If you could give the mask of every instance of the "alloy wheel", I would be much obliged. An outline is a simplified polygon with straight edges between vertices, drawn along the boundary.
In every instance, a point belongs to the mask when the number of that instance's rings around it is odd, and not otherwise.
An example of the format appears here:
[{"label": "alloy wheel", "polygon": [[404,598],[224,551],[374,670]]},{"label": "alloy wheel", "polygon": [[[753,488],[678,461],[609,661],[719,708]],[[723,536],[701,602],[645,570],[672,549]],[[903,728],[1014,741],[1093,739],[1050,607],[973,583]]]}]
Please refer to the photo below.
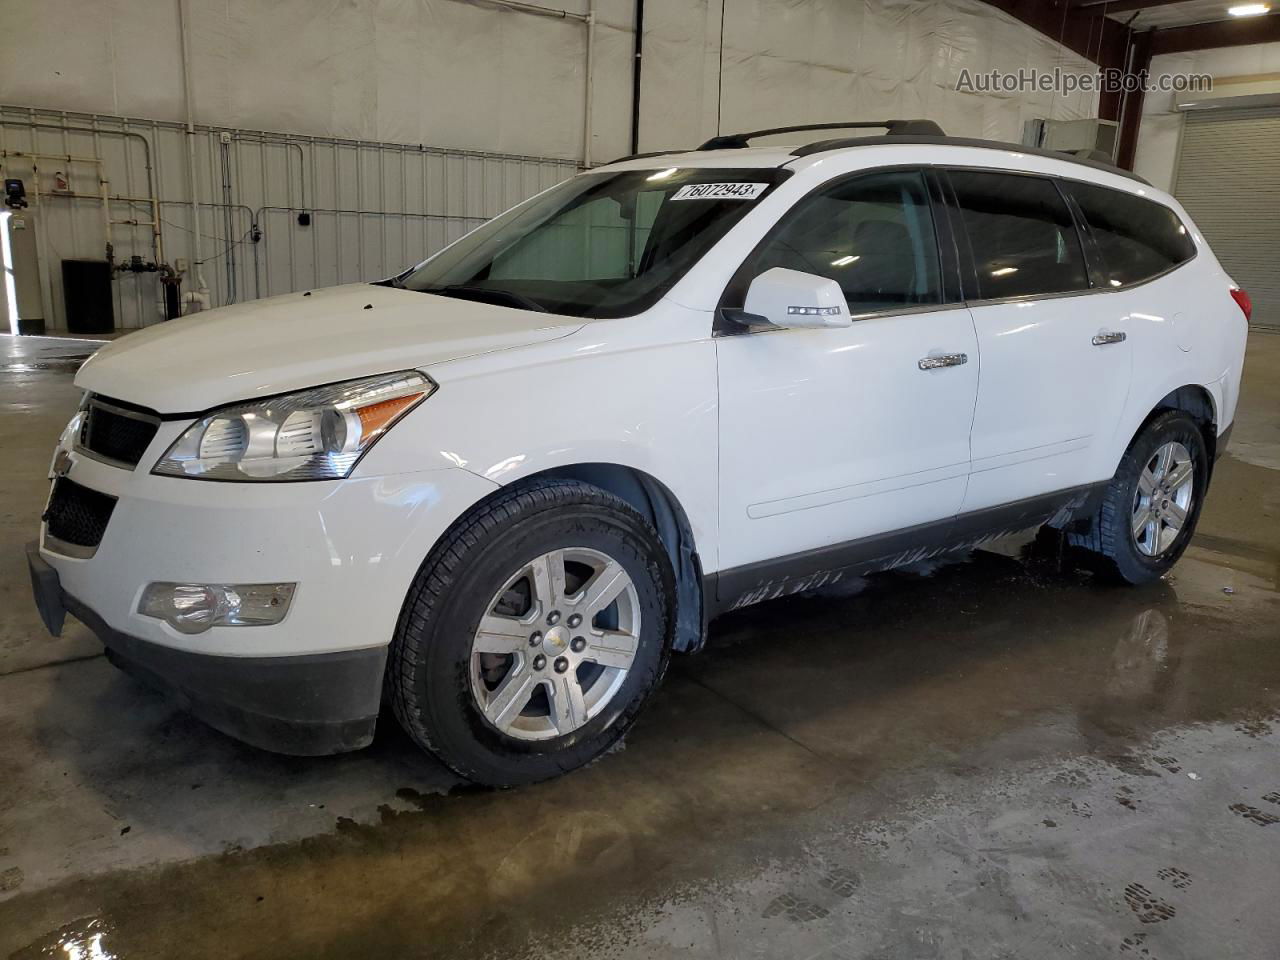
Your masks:
[{"label": "alloy wheel", "polygon": [[1147,557],[1157,557],[1170,548],[1187,522],[1192,508],[1194,489],[1194,464],[1190,450],[1180,442],[1170,441],[1159,447],[1151,456],[1140,473],[1134,496],[1130,532],[1139,551]]},{"label": "alloy wheel", "polygon": [[474,699],[489,723],[505,735],[524,740],[544,740],[573,733],[599,714],[617,694],[634,662],[641,630],[639,600],[634,583],[620,563],[596,549],[573,547],[546,552],[518,569],[487,605],[472,642],[469,674]]}]

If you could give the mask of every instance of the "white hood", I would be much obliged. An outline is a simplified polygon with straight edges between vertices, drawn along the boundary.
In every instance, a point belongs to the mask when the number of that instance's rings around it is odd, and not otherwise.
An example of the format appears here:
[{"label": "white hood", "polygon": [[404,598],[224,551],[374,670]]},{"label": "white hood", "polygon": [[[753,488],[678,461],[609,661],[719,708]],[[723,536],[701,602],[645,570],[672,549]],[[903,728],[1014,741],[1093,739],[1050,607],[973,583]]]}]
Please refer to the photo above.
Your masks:
[{"label": "white hood", "polygon": [[83,389],[166,413],[197,412],[214,406],[369,375],[423,367],[440,362],[555,339],[581,328],[583,320],[369,284],[354,284],[240,304],[168,322],[128,335],[103,347],[81,368],[74,382]]}]

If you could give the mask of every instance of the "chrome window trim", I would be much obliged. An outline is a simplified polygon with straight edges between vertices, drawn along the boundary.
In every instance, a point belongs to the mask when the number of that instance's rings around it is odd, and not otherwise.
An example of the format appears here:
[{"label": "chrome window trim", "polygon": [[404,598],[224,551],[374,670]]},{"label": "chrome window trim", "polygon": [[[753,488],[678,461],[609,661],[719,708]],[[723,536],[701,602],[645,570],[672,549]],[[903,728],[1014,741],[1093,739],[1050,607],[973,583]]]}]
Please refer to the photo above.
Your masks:
[{"label": "chrome window trim", "polygon": [[1115,287],[1109,286],[1098,286],[1080,290],[1066,291],[1048,294],[1030,294],[1000,298],[977,299],[965,301],[965,306],[978,307],[1023,302],[1036,302],[1044,300],[1058,299],[1090,295],[1110,295],[1133,290],[1161,279],[1186,266],[1194,261],[1199,252],[1197,247],[1197,255],[1160,273],[1140,281]]},{"label": "chrome window trim", "polygon": [[[954,301],[943,304],[921,305],[899,309],[850,314],[851,326],[864,320],[916,315],[926,313],[937,313],[952,312],[967,309],[969,305],[964,301]],[[789,331],[794,332],[802,328],[763,326],[745,327],[739,330],[713,330],[713,339]],[[828,332],[847,330],[851,327],[809,328],[812,329],[824,329]]]},{"label": "chrome window trim", "polygon": [[[1135,289],[1163,278],[1194,261],[1195,257],[1147,279],[1118,287],[1097,287],[1046,294],[1030,294],[999,298],[976,299],[940,304],[849,315],[853,324],[863,320],[928,313],[939,313],[961,309],[968,309],[1017,303],[1028,303],[1095,295],[1110,295]],[[793,328],[762,326],[735,331],[729,330],[713,331],[713,339],[717,338],[776,332]]]}]

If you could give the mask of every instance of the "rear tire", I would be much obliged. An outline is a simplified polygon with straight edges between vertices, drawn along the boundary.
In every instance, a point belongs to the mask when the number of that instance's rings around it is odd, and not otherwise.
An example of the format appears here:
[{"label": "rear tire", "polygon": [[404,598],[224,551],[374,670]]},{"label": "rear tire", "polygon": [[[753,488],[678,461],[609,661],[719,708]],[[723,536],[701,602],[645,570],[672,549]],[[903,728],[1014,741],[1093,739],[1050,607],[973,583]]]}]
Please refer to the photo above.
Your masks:
[{"label": "rear tire", "polygon": [[1110,580],[1136,585],[1158,579],[1176,563],[1192,538],[1209,480],[1208,451],[1200,426],[1185,413],[1167,410],[1151,419],[1133,441],[1108,485],[1101,503],[1083,532],[1066,531],[1067,544],[1085,553],[1091,567]]},{"label": "rear tire", "polygon": [[624,734],[663,675],[670,657],[674,579],[665,549],[653,527],[625,501],[597,487],[571,480],[545,480],[516,485],[472,509],[440,540],[417,574],[403,607],[388,661],[387,692],[393,711],[410,737],[460,775],[482,785],[505,787],[545,780],[578,767],[602,754]]}]

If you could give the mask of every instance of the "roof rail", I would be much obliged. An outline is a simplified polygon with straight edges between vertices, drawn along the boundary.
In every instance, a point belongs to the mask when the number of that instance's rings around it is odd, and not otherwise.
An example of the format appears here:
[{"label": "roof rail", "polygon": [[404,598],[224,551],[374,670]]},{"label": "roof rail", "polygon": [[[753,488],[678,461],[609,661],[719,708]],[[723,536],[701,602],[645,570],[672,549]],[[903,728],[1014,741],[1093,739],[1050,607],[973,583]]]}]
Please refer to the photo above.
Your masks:
[{"label": "roof rail", "polygon": [[697,150],[737,149],[748,147],[749,141],[762,137],[786,133],[821,130],[884,128],[889,136],[945,136],[943,131],[934,121],[918,119],[896,120],[840,122],[784,126],[741,133],[716,136],[701,145]]},{"label": "roof rail", "polygon": [[1077,159],[1085,160],[1110,166],[1116,165],[1113,157],[1102,150],[1091,148],[1086,148],[1077,150],[1062,150],[1056,151]]},{"label": "roof rail", "polygon": [[1116,165],[1109,157],[1097,151],[1059,151],[992,140],[954,137],[909,134],[904,136],[874,136],[854,138],[841,138],[818,141],[798,147],[791,151],[792,156],[803,157],[831,150],[862,146],[915,144],[922,145],[948,145],[1007,151],[1059,160],[1103,171],[1150,186],[1149,181],[1139,175]]},{"label": "roof rail", "polygon": [[637,153],[621,156],[609,161],[601,166],[635,160],[680,153],[689,152],[685,149],[672,149],[668,150],[663,150]]}]

